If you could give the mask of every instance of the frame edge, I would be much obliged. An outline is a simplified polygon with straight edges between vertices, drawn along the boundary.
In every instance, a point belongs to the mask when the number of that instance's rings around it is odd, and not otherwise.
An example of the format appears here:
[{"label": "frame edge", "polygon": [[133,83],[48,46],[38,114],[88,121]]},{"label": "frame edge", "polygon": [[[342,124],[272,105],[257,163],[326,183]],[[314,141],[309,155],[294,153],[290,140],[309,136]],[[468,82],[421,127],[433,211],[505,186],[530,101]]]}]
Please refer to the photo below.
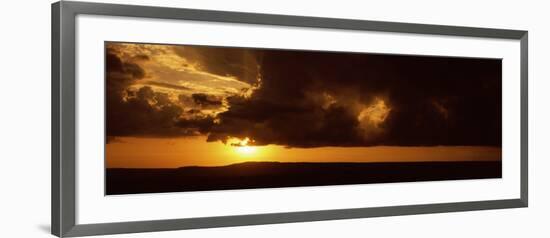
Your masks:
[{"label": "frame edge", "polygon": [[528,143],[529,128],[528,123],[528,80],[528,31],[524,31],[520,39],[520,84],[520,88],[521,100],[520,104],[521,109],[520,114],[521,118],[521,156],[520,173],[521,179],[520,184],[520,198],[522,202],[524,207],[528,207],[528,189],[529,185],[528,180],[528,152],[529,148]]},{"label": "frame edge", "polygon": [[75,142],[76,128],[75,66],[75,19],[78,9],[70,2],[60,1],[52,4],[52,226],[51,233],[59,237],[66,237],[76,226],[76,191],[75,156],[76,146]]},{"label": "frame edge", "polygon": [[59,106],[60,102],[59,91],[60,74],[59,70],[61,61],[59,52],[60,46],[60,2],[56,2],[51,5],[51,111],[52,109],[51,116],[51,234],[58,236],[60,236],[60,174],[59,167],[60,161],[59,157],[60,139],[59,133],[60,129]]},{"label": "frame edge", "polygon": [[283,213],[261,214],[230,216],[176,219],[111,223],[92,224],[76,225],[74,229],[67,233],[67,237],[114,234],[137,233],[148,232],[181,230],[224,227],[287,223],[294,222],[308,222],[332,220],[351,219],[409,215],[415,215],[435,213],[460,212],[482,210],[516,208],[522,207],[523,202],[519,199],[511,199],[507,200],[499,200],[434,204],[363,208],[312,211]]},{"label": "frame edge", "polygon": [[309,16],[302,16],[226,11],[163,7],[154,6],[132,5],[99,3],[63,1],[64,5],[76,9],[76,13],[85,14],[149,18],[157,18],[181,20],[203,21],[216,22],[249,24],[268,25],[296,27],[309,27],[330,29],[370,31],[422,34],[431,34],[453,36],[480,37],[511,39],[519,39],[525,31],[517,30],[473,27],[411,23],[379,21],[352,19],[329,18]]}]

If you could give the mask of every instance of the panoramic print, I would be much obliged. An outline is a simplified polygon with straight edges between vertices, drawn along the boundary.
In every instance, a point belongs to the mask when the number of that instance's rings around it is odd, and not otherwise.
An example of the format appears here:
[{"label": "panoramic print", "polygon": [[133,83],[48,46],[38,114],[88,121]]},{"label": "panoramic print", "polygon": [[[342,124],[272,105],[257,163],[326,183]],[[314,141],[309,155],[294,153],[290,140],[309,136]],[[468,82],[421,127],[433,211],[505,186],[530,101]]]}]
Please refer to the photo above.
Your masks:
[{"label": "panoramic print", "polygon": [[105,181],[107,195],[285,187],[359,184],[497,178],[501,177],[502,104],[501,59],[492,59],[297,50],[105,42],[105,90],[106,122],[105,155],[106,172]]}]

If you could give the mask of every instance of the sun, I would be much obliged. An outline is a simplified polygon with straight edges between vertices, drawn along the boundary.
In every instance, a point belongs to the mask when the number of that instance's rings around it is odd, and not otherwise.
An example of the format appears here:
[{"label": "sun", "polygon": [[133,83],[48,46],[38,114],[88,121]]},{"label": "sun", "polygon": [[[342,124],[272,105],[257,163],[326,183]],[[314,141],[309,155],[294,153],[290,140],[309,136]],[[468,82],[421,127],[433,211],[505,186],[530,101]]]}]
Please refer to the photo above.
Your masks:
[{"label": "sun", "polygon": [[254,155],[257,150],[258,149],[252,146],[248,146],[244,145],[246,146],[238,146],[237,145],[236,150],[239,154],[246,155]]},{"label": "sun", "polygon": [[247,137],[243,139],[234,138],[230,138],[228,141],[229,145],[231,145],[235,152],[240,155],[244,157],[249,157],[257,153],[257,147],[255,146],[250,146],[249,143],[254,141]]}]

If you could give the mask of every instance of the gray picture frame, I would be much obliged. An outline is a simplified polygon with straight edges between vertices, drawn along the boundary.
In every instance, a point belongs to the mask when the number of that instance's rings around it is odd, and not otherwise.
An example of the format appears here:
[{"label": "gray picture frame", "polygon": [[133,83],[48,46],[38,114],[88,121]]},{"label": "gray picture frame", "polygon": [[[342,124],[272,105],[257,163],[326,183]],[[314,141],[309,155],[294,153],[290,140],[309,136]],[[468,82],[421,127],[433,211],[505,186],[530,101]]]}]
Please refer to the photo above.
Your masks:
[{"label": "gray picture frame", "polygon": [[[52,94],[52,125],[51,171],[52,179],[51,202],[51,233],[60,237],[68,237],[125,233],[236,226],[358,218],[449,212],[528,207],[528,31],[419,24],[309,17],[216,11],[143,6],[77,2],[61,1],[52,4],[52,52],[51,56],[52,64],[51,86]],[[76,138],[75,119],[76,105],[75,96],[75,18],[80,14],[203,21],[321,28],[438,35],[493,38],[520,40],[521,108],[521,168],[520,197],[516,199],[413,205],[313,211],[209,217],[92,224],[76,224],[75,142]]]}]

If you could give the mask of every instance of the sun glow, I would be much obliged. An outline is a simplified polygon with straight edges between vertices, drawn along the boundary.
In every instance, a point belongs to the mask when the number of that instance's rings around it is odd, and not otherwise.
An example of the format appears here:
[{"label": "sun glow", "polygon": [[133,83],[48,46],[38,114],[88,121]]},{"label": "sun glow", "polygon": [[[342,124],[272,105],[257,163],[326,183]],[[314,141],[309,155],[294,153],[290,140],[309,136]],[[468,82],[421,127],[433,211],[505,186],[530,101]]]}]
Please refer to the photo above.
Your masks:
[{"label": "sun glow", "polygon": [[244,155],[250,155],[254,154],[257,150],[257,148],[250,146],[238,146],[237,148],[236,146],[236,151],[241,154]]},{"label": "sun glow", "polygon": [[257,153],[258,149],[254,146],[251,146],[248,144],[254,141],[247,137],[243,139],[235,138],[229,138],[228,143],[234,150],[238,155],[249,157]]}]

